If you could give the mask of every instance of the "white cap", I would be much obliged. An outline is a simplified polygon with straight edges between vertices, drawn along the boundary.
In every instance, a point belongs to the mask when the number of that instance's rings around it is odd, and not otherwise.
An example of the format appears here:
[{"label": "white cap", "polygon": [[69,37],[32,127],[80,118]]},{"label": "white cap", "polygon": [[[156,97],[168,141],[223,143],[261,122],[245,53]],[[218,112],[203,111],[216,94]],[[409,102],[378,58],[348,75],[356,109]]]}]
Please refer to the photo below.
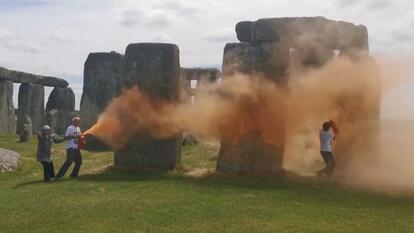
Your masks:
[{"label": "white cap", "polygon": [[51,129],[50,126],[46,125],[45,124],[42,128],[42,130],[50,130]]}]

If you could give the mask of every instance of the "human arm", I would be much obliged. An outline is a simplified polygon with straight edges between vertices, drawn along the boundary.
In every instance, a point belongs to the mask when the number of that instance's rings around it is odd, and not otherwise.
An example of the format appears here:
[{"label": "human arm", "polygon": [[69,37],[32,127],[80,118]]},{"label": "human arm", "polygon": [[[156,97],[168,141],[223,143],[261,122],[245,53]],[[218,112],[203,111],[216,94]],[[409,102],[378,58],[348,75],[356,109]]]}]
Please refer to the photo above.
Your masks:
[{"label": "human arm", "polygon": [[51,136],[52,138],[54,143],[60,143],[66,140],[64,136],[62,137],[63,136],[59,136],[56,134],[52,134]]}]

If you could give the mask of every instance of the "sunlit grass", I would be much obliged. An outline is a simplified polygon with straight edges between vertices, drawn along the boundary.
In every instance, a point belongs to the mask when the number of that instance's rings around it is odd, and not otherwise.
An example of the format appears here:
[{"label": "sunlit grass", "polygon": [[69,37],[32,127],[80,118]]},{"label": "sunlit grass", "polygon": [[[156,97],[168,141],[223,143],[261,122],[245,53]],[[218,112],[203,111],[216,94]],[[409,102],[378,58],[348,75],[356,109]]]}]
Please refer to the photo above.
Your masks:
[{"label": "sunlit grass", "polygon": [[[339,187],[334,184],[311,181],[296,181],[291,179],[270,177],[248,177],[211,175],[203,176],[188,176],[189,172],[199,169],[214,169],[217,150],[203,144],[183,147],[182,163],[177,171],[164,173],[156,172],[134,172],[118,171],[108,168],[112,164],[113,156],[111,152],[101,153],[83,152],[84,161],[79,179],[73,180],[66,178],[61,181],[49,183],[41,182],[41,166],[35,160],[36,140],[23,144],[18,142],[15,136],[0,136],[0,147],[18,151],[23,157],[23,165],[19,171],[0,174],[0,232],[376,232],[414,232],[414,198],[396,198]],[[57,170],[66,156],[64,144],[54,145],[53,156]]]}]

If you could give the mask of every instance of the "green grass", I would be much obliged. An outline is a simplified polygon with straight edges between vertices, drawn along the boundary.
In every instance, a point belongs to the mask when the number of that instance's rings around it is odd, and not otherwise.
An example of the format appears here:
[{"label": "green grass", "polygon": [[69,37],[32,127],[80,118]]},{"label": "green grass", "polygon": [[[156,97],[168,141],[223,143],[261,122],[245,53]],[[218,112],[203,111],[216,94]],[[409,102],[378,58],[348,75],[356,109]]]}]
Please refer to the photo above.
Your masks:
[{"label": "green grass", "polygon": [[[192,171],[199,169],[214,170],[215,158],[212,147],[202,144],[183,148],[182,164],[178,170],[171,173],[129,172],[104,169],[112,164],[112,153],[83,153],[84,164],[81,170],[81,176],[76,180],[65,179],[59,182],[45,183],[41,182],[41,167],[35,160],[34,152],[36,145],[35,141],[25,144],[17,143],[17,137],[0,136],[0,147],[15,150],[23,156],[23,165],[20,171],[0,174],[0,232],[237,232],[406,232],[414,232],[414,198],[408,197],[400,198],[354,190],[333,184],[283,178],[265,177],[249,177],[209,175],[196,177],[187,175]],[[54,147],[54,156],[55,166],[59,168],[65,157],[64,144]]]}]

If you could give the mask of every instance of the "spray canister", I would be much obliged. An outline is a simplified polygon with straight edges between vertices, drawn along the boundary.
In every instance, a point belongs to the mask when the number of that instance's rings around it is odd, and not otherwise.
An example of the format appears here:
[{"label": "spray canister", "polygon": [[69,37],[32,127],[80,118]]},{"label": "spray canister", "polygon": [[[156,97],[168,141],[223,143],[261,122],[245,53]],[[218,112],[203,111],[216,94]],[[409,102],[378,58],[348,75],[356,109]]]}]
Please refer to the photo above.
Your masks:
[{"label": "spray canister", "polygon": [[336,123],[332,120],[329,121],[335,134],[339,134],[339,130]]},{"label": "spray canister", "polygon": [[80,149],[84,149],[86,143],[84,135],[79,135],[77,139],[78,143],[78,148]]}]

